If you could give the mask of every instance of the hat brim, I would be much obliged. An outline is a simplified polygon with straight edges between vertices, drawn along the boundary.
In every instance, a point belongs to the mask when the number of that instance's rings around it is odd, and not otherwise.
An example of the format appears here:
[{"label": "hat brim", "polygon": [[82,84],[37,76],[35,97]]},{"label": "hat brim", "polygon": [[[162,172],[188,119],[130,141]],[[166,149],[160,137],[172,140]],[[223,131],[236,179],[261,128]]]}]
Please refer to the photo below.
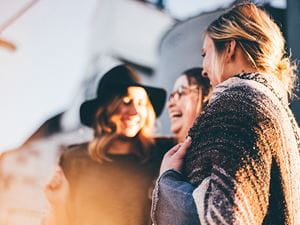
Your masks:
[{"label": "hat brim", "polygon": [[87,126],[92,127],[94,116],[97,110],[97,109],[101,104],[101,103],[98,98],[96,98],[91,100],[85,101],[85,102],[81,104],[80,109],[80,117],[81,123]]},{"label": "hat brim", "polygon": [[[126,85],[124,83],[124,87],[126,87],[135,86],[144,88],[147,93],[156,115],[156,118],[160,116],[164,108],[166,100],[167,93],[164,89],[138,84],[139,83],[134,84],[130,83],[132,84]],[[80,119],[82,123],[83,124],[87,126],[92,127],[94,116],[99,106],[101,106],[103,103],[100,98],[94,98],[96,99],[88,100],[81,104],[80,109]]]},{"label": "hat brim", "polygon": [[145,89],[153,107],[156,114],[156,117],[159,117],[161,114],[164,108],[166,101],[167,94],[165,90],[161,88],[159,88],[148,86],[138,84],[136,85],[130,85],[132,86],[136,86],[141,87]]}]

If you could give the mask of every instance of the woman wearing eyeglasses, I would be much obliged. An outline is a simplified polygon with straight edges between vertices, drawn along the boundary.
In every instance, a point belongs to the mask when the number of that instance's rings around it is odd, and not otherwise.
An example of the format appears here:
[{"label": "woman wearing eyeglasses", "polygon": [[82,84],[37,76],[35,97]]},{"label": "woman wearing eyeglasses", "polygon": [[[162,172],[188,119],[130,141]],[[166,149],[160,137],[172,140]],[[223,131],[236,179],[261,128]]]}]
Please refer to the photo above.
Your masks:
[{"label": "woman wearing eyeglasses", "polygon": [[168,110],[171,123],[171,130],[174,134],[178,142],[182,142],[185,138],[194,121],[208,102],[209,96],[211,91],[211,87],[208,79],[202,76],[202,68],[192,68],[182,73],[176,81],[174,85],[173,90],[171,94],[167,103]]},{"label": "woman wearing eyeglasses", "polygon": [[[209,79],[202,76],[203,68],[197,68],[192,68],[183,72],[176,80],[172,91],[169,97],[167,104],[168,111],[171,123],[171,130],[175,137],[177,142],[181,143],[185,141],[184,145],[187,145],[186,138],[190,129],[199,115],[208,103],[212,89]],[[157,222],[157,211],[160,211],[159,216],[159,224],[171,224],[175,221],[188,221],[187,225],[194,225],[198,224],[197,212],[195,203],[191,194],[184,194],[193,192],[194,186],[190,185],[190,184],[179,181],[178,184],[180,188],[178,193],[176,189],[172,189],[171,194],[167,194],[170,202],[165,202],[164,197],[157,202],[158,188],[154,191],[153,196],[152,215],[155,225]],[[165,162],[171,158],[167,156],[171,154],[178,148],[176,146],[167,153],[165,158],[161,168],[161,173],[168,169],[166,167],[173,168],[172,163],[176,164],[179,163],[175,161]],[[177,207],[176,213],[173,213],[172,207],[176,207],[176,202],[173,202],[172,199],[177,200],[178,196],[182,196],[180,192],[183,191],[184,198],[179,202],[182,203],[181,207]],[[171,211],[171,215],[167,213]],[[188,218],[185,220],[181,219],[183,218]],[[166,210],[167,207],[171,210]]]}]

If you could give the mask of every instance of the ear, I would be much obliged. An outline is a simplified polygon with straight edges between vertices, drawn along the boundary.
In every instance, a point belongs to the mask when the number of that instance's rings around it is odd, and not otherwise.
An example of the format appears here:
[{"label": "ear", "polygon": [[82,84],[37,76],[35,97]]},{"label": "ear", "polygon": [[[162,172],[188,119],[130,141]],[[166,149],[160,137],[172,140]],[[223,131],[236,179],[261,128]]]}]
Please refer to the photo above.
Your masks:
[{"label": "ear", "polygon": [[228,42],[227,45],[226,53],[225,62],[228,63],[233,60],[234,56],[235,56],[236,48],[236,41],[234,40],[232,40]]}]

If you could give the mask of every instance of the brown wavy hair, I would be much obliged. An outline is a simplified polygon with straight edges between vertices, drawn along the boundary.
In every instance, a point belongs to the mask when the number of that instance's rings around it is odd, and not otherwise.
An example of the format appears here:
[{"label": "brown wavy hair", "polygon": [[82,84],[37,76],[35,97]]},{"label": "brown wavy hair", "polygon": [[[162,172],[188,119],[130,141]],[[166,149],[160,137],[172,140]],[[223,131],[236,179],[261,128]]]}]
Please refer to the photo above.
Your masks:
[{"label": "brown wavy hair", "polygon": [[211,96],[212,91],[212,87],[208,78],[203,76],[202,75],[203,68],[199,67],[195,67],[187,70],[182,73],[182,75],[186,76],[189,85],[195,84],[196,85],[201,89],[202,93],[202,98],[198,107],[197,108],[198,113],[200,113],[200,109],[203,110],[203,109],[208,103]]},{"label": "brown wavy hair", "polygon": [[237,44],[242,50],[249,63],[259,72],[270,74],[274,74],[283,84],[290,96],[295,86],[296,76],[296,64],[291,61],[285,50],[285,40],[278,26],[265,11],[259,8],[255,4],[248,2],[234,5],[228,12],[227,12],[211,23],[207,29],[206,34],[212,39],[219,54],[223,52],[226,48],[226,44],[228,41],[235,40]]},{"label": "brown wavy hair", "polygon": [[[99,107],[96,113],[94,122],[93,127],[95,134],[95,138],[89,143],[88,147],[88,151],[92,159],[101,162],[104,160],[111,161],[108,155],[109,148],[112,142],[120,137],[116,132],[116,124],[111,121],[111,117],[117,110],[122,101],[123,96],[116,96],[109,102]],[[132,138],[135,149],[136,154],[142,161],[147,159],[149,156],[151,147],[154,142],[153,135],[154,137],[155,118],[156,120],[155,112],[148,96],[147,97],[147,115],[146,122],[144,126],[139,132],[136,137]]]}]

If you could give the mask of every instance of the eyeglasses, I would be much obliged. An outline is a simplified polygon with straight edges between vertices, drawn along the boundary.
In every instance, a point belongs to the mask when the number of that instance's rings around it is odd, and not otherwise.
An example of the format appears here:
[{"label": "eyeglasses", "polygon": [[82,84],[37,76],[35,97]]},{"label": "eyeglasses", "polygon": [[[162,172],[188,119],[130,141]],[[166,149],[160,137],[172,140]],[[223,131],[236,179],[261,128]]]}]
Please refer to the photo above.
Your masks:
[{"label": "eyeglasses", "polygon": [[180,100],[182,96],[186,96],[193,92],[198,92],[199,88],[198,86],[193,85],[191,86],[179,86],[177,90],[173,91],[169,96],[168,102],[169,101],[173,100],[177,101]]}]

